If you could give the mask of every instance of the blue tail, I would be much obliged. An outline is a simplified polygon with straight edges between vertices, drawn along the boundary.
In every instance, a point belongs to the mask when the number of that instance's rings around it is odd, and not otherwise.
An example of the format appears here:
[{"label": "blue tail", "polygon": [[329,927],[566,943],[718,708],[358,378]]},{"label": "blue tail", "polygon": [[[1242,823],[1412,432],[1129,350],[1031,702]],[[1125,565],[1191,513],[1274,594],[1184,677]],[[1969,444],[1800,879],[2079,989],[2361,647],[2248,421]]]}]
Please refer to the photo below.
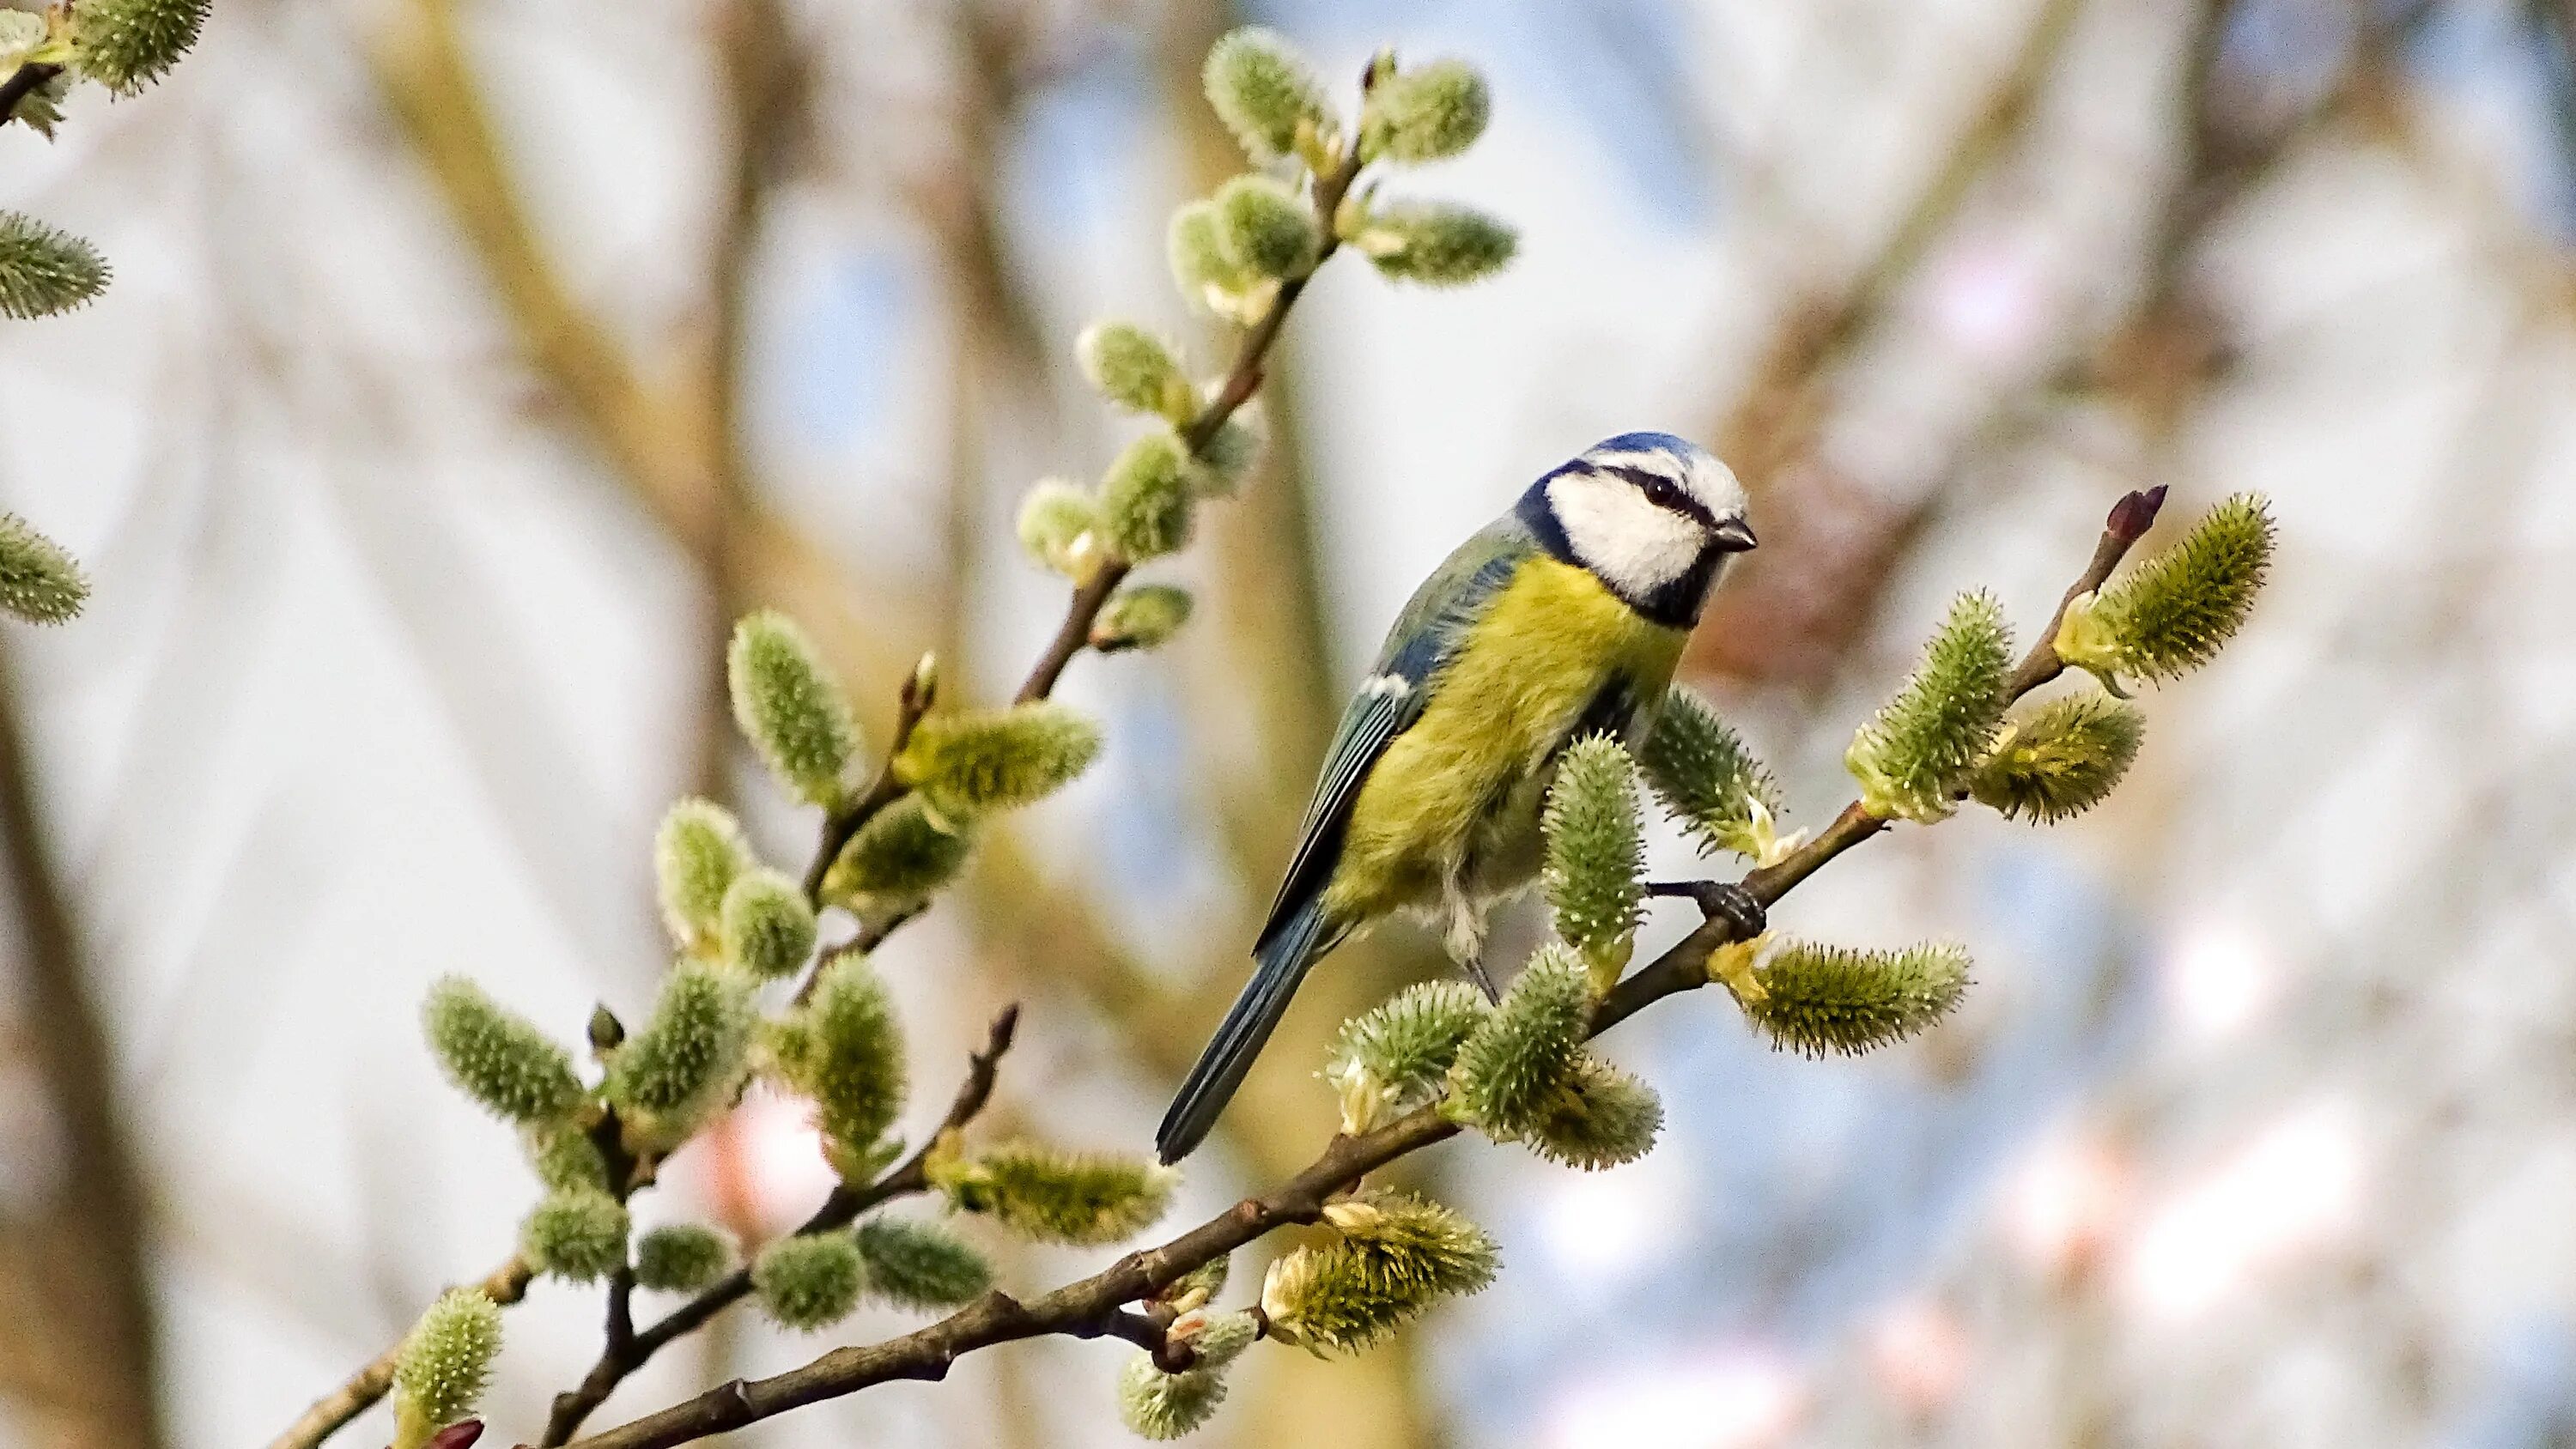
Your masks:
[{"label": "blue tail", "polygon": [[1255,948],[1256,969],[1176,1094],[1157,1133],[1158,1156],[1165,1165],[1177,1162],[1200,1143],[1238,1087],[1281,1018],[1313,960],[1328,948],[1321,900],[1310,899],[1265,935]]}]

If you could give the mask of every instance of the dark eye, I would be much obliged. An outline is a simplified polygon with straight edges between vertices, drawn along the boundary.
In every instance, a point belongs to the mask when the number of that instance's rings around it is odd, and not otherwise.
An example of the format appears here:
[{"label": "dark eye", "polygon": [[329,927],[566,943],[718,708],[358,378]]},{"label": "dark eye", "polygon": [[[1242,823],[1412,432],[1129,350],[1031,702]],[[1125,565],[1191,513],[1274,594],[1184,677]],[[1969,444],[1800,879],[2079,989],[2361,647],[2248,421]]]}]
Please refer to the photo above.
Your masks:
[{"label": "dark eye", "polygon": [[1648,501],[1657,507],[1673,508],[1679,501],[1678,492],[1671,483],[1659,477],[1649,476],[1641,485],[1641,490]]}]

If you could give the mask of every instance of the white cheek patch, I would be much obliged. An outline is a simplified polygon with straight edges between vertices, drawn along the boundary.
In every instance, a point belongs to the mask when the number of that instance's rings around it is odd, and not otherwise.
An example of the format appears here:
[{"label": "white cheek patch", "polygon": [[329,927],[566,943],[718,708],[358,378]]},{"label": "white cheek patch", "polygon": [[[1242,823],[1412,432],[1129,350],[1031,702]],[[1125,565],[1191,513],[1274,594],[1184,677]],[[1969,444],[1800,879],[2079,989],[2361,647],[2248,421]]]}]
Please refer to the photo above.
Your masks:
[{"label": "white cheek patch", "polygon": [[1550,483],[1548,498],[1576,558],[1621,594],[1639,598],[1679,579],[1693,567],[1705,541],[1700,529],[1689,520],[1647,501],[1636,489],[1611,479],[1571,472]]}]

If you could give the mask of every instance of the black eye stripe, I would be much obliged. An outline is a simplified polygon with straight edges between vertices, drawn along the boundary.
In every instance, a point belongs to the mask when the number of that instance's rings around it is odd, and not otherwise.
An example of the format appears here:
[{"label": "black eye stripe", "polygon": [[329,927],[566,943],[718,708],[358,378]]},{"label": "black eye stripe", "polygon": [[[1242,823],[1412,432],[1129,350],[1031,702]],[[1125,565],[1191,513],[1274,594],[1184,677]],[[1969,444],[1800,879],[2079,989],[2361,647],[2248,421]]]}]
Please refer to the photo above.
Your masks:
[{"label": "black eye stripe", "polygon": [[1611,465],[1601,470],[1622,478],[1639,488],[1652,503],[1693,520],[1704,527],[1715,528],[1715,520],[1708,510],[1686,491],[1664,476],[1634,465]]}]

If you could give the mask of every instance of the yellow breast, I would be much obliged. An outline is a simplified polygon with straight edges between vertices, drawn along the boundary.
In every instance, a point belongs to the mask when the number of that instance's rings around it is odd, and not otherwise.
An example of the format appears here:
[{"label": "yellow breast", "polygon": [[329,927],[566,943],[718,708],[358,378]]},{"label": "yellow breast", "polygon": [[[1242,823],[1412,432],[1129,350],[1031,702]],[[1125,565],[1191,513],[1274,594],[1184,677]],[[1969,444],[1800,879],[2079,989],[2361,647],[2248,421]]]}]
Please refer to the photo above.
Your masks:
[{"label": "yellow breast", "polygon": [[1354,802],[1341,858],[1326,896],[1329,910],[1345,921],[1372,917],[1438,896],[1444,881],[1466,868],[1471,850],[1490,850],[1495,832],[1534,831],[1535,823],[1499,818],[1533,812],[1529,790],[1517,790],[1546,767],[1586,711],[1613,679],[1625,678],[1639,702],[1652,709],[1664,696],[1686,634],[1643,618],[1582,569],[1543,556],[1524,565],[1502,589],[1434,686],[1433,697],[1422,718],[1391,743]]}]

